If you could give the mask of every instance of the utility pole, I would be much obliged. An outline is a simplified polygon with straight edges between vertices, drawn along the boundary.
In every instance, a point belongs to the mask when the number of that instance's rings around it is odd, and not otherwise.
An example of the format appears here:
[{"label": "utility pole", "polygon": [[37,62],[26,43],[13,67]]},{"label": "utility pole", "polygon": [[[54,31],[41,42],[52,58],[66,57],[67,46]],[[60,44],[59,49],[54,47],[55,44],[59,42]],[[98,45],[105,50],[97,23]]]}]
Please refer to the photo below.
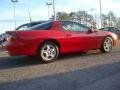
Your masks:
[{"label": "utility pole", "polygon": [[32,21],[32,20],[31,16],[30,11],[28,12],[30,24]]},{"label": "utility pole", "polygon": [[94,9],[92,7],[91,12],[91,14],[93,18],[91,21],[91,27],[93,30],[93,26],[94,18],[94,12],[93,14]]},{"label": "utility pole", "polygon": [[48,6],[48,19],[50,19],[49,12],[49,8],[51,4],[52,6],[52,3],[48,3],[47,1],[46,5]]},{"label": "utility pole", "polygon": [[19,1],[17,0],[11,0],[11,1],[13,4],[13,15],[15,26],[14,24],[14,29],[16,29],[16,11],[15,4]]},{"label": "utility pole", "polygon": [[55,5],[55,1],[53,0],[53,8],[54,20],[56,20],[56,16]]},{"label": "utility pole", "polygon": [[99,0],[100,10],[100,17],[101,29],[102,27],[102,9],[101,0]]}]

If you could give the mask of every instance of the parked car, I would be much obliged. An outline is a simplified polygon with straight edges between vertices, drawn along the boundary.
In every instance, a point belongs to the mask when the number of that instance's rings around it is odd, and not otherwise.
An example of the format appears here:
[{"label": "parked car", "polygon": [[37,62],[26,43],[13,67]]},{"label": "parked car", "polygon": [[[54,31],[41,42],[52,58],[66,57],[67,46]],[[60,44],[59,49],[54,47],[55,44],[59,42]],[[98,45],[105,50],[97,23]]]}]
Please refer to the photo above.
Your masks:
[{"label": "parked car", "polygon": [[38,24],[40,24],[45,22],[47,21],[39,21],[35,22],[32,22],[23,24],[17,27],[16,30],[25,30]]},{"label": "parked car", "polygon": [[118,40],[117,35],[111,32],[97,30],[93,30],[81,24],[75,22],[69,21],[49,21],[35,26],[25,30],[11,31],[6,32],[8,36],[7,37],[6,42],[5,42],[1,45],[7,50],[10,55],[24,55],[35,56],[35,55],[40,58],[43,62],[50,62],[56,59],[59,55],[67,53],[83,51],[94,49],[99,49],[103,52],[105,53],[110,52],[113,46],[117,44]]},{"label": "parked car", "polygon": [[101,28],[100,30],[109,31],[114,33],[117,34],[117,35],[120,40],[120,29],[119,29],[115,27],[103,27],[105,28]]},{"label": "parked car", "polygon": [[5,38],[6,34],[4,33],[2,34],[0,34],[0,46],[5,40]]},{"label": "parked car", "polygon": [[2,42],[3,41],[2,38],[2,34],[0,34],[0,46]]}]

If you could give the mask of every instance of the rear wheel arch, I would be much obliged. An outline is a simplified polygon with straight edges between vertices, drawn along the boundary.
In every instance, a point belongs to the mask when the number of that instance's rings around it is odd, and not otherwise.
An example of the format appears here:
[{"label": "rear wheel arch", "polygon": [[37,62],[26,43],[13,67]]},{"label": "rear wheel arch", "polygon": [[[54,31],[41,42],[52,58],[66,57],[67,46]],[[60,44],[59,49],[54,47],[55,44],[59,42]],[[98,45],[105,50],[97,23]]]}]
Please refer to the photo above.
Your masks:
[{"label": "rear wheel arch", "polygon": [[41,42],[39,44],[37,48],[37,52],[35,53],[38,53],[39,48],[42,47],[43,44],[47,42],[51,42],[57,45],[60,53],[60,44],[57,40],[53,39],[46,39]]}]

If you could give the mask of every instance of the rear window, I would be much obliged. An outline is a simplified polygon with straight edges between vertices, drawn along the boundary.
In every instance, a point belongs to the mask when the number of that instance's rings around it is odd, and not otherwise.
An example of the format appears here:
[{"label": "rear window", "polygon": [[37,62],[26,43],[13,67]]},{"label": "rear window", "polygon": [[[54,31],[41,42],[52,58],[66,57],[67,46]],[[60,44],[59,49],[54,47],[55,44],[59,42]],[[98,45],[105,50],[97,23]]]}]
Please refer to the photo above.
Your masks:
[{"label": "rear window", "polygon": [[46,22],[48,21],[40,21],[38,22],[34,22],[30,23],[31,28],[32,27],[36,25],[41,24]]},{"label": "rear window", "polygon": [[52,27],[53,23],[54,22],[51,21],[47,22],[40,24],[34,26],[28,29],[29,30],[50,30]]},{"label": "rear window", "polygon": [[24,24],[16,28],[16,30],[25,30],[29,28],[30,26],[30,24]]}]

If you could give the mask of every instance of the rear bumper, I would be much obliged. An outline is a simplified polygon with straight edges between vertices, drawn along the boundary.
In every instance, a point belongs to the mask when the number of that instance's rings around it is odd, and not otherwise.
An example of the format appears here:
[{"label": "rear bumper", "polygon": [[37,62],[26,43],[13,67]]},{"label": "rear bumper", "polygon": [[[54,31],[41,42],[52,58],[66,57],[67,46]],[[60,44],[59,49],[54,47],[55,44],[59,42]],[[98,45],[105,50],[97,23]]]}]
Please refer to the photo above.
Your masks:
[{"label": "rear bumper", "polygon": [[5,42],[1,45],[4,50],[5,51],[10,55],[14,56],[15,55],[34,55],[36,54],[32,51],[30,51],[32,50],[23,44],[25,43],[22,43],[18,42],[20,43],[10,42]]}]

